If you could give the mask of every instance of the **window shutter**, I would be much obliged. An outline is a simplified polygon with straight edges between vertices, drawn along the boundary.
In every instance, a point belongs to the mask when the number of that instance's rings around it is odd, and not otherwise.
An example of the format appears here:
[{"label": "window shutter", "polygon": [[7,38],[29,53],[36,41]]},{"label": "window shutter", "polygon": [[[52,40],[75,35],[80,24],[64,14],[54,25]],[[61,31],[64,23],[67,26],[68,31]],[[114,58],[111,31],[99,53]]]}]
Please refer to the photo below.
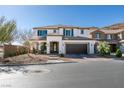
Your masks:
[{"label": "window shutter", "polygon": [[73,36],[73,28],[72,31],[71,35],[72,34],[71,36]]},{"label": "window shutter", "polygon": [[65,37],[65,29],[63,29],[63,34]]},{"label": "window shutter", "polygon": [[39,31],[38,29],[37,34],[39,37]]},{"label": "window shutter", "polygon": [[47,30],[45,30],[45,37],[47,34]]}]

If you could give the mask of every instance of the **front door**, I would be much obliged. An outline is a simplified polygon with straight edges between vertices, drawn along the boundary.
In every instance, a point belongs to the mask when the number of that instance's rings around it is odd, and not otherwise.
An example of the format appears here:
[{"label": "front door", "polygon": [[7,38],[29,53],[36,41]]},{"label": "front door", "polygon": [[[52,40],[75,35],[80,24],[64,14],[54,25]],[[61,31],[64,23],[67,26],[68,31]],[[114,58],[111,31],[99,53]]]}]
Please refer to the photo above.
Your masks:
[{"label": "front door", "polygon": [[50,42],[50,53],[56,53],[54,54],[58,53],[58,42]]}]

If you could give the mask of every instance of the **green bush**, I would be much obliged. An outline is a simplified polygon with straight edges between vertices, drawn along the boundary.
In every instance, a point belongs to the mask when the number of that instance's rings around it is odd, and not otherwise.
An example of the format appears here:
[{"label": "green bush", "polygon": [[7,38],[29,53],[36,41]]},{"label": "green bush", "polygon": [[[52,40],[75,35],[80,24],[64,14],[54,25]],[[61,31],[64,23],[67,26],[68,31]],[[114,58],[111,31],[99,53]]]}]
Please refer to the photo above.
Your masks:
[{"label": "green bush", "polygon": [[117,49],[116,53],[116,57],[122,57],[122,53],[120,49]]},{"label": "green bush", "polygon": [[40,54],[45,54],[46,48],[46,43],[42,43],[44,44],[41,44],[40,49]]},{"label": "green bush", "polygon": [[16,56],[16,53],[15,52],[11,53],[13,52],[9,53],[7,53],[3,56],[6,58],[7,57],[11,57]]},{"label": "green bush", "polygon": [[100,55],[104,56],[105,55],[109,55],[110,53],[110,46],[106,43],[108,42],[103,41],[101,42],[100,42],[97,48],[97,49],[100,54]]},{"label": "green bush", "polygon": [[39,53],[38,52],[38,50],[34,48],[33,49],[33,54]]}]

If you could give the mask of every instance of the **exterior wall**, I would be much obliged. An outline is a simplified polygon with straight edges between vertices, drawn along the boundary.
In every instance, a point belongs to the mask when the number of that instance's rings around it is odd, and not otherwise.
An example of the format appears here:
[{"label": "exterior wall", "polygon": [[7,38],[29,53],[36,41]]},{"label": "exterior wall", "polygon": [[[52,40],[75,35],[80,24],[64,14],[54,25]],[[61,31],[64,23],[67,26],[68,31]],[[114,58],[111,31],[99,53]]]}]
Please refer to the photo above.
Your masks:
[{"label": "exterior wall", "polygon": [[[73,29],[74,33],[73,31],[74,37],[88,37],[89,33],[93,30],[80,29],[74,28]],[[56,29],[56,34],[61,35],[63,35],[63,28],[58,28],[60,29]],[[55,34],[54,31],[54,29],[47,29],[47,33],[48,35],[51,34]],[[39,30],[35,30],[34,29],[35,33],[34,37],[37,37],[37,31]],[[72,28],[65,28],[65,30],[72,30]],[[81,34],[81,30],[85,31],[83,32],[85,33]]]},{"label": "exterior wall", "polygon": [[[62,36],[59,35],[63,35],[63,28],[58,28],[60,29],[56,29],[58,36],[51,35],[49,34],[53,34],[54,29],[49,29],[47,30],[48,36],[47,35],[46,40],[42,40],[30,42],[32,43],[31,48],[32,50],[33,48],[33,47],[37,49],[38,48],[39,50],[40,46],[40,43],[45,42],[46,42],[47,52],[47,54],[50,54],[50,42],[59,42],[59,54],[63,53],[64,55],[66,52],[66,44],[72,43],[75,44],[73,43],[77,44],[75,43],[80,44],[87,44],[88,54],[94,54],[94,43],[95,45],[94,41],[90,40],[62,40]],[[74,37],[79,37],[77,36],[82,37],[88,37],[89,33],[93,30],[86,30],[82,29],[84,32],[85,33],[81,34],[81,29],[76,28],[73,29],[74,33],[73,31]],[[65,30],[72,30],[72,28],[65,28]],[[35,35],[36,37],[37,35],[37,30]]]},{"label": "exterior wall", "polygon": [[7,58],[5,57],[10,57],[19,55],[28,53],[30,50],[29,48],[24,46],[10,45],[4,45],[4,57]]},{"label": "exterior wall", "polygon": [[[54,29],[48,29],[47,32],[47,34],[53,34],[54,33]],[[58,35],[60,31],[57,29],[56,28],[56,32]]]},{"label": "exterior wall", "polygon": [[62,35],[63,35],[63,28],[59,28],[59,34]]},{"label": "exterior wall", "polygon": [[88,54],[94,54],[94,49],[95,41],[91,40],[77,40],[79,41],[75,40],[64,40],[63,44],[64,42],[64,51],[66,54],[66,44],[87,44],[88,45],[87,47],[88,51],[87,49]]},{"label": "exterior wall", "polygon": [[[40,49],[40,45],[41,43],[45,43],[47,41],[45,40],[32,40],[34,41],[30,41],[30,50],[33,50],[33,48],[37,49],[38,48],[39,51]],[[38,45],[39,46],[37,46],[37,45]]]},{"label": "exterior wall", "polygon": [[47,54],[50,54],[50,42],[59,42],[59,54],[63,53],[63,52],[62,48],[63,50],[62,42],[62,36],[47,36]]},{"label": "exterior wall", "polygon": [[122,39],[124,39],[124,30],[122,33]]},{"label": "exterior wall", "polygon": [[[66,44],[87,44],[87,50],[88,54],[94,54],[94,47],[95,41],[91,40],[62,40],[62,36],[48,36],[47,39],[46,43],[47,43],[46,45],[47,49],[47,54],[50,54],[50,42],[59,42],[59,54],[62,54],[60,53],[65,54],[66,54]],[[37,44],[41,45],[39,44],[44,42],[33,42],[34,46],[33,44],[33,47],[37,47],[36,44],[39,43]]]},{"label": "exterior wall", "polygon": [[89,45],[89,54],[94,54],[94,48],[95,42],[90,42]]},{"label": "exterior wall", "polygon": [[95,39],[96,37],[96,33],[99,33],[100,35],[100,39],[105,39],[105,37],[106,37],[104,33],[100,31],[95,31],[91,33],[93,39],[94,38]]},{"label": "exterior wall", "polygon": [[122,53],[124,53],[124,43],[122,43],[120,47]]},{"label": "exterior wall", "polygon": [[75,29],[74,30],[73,29],[74,33],[75,38],[76,36],[80,36],[80,29]]},{"label": "exterior wall", "polygon": [[[74,36],[77,37],[77,36],[82,37],[88,37],[89,31],[82,29],[74,29]],[[81,30],[85,31],[83,32],[85,33],[81,34]]]},{"label": "exterior wall", "polygon": [[112,34],[112,39],[115,40],[119,39],[118,36],[119,38],[118,34]]},{"label": "exterior wall", "polygon": [[[113,34],[115,33],[109,33],[107,34],[103,32],[98,30],[99,31],[96,31],[92,32],[89,36],[90,38],[94,38],[95,40],[96,36],[95,38],[96,33],[100,33],[100,39],[111,40],[119,40],[124,38],[124,33],[122,32],[123,33],[119,33]],[[111,35],[111,37],[108,36]]]},{"label": "exterior wall", "polygon": [[0,46],[0,52],[3,52],[3,46]]},{"label": "exterior wall", "polygon": [[34,36],[33,34],[32,39],[37,39],[38,38],[37,31],[38,30],[33,30],[34,32]]},{"label": "exterior wall", "polygon": [[[47,31],[48,37],[47,35],[46,40],[41,40],[37,41],[37,39],[35,42],[35,39],[32,43],[31,48],[35,47],[35,48],[39,47],[37,48],[40,49],[40,43],[46,42],[47,50],[47,54],[51,53],[50,52],[50,42],[59,42],[59,54],[62,53],[64,53],[65,55],[66,51],[66,44],[72,43],[83,44],[88,44],[87,48],[88,54],[94,54],[94,45],[96,41],[92,40],[62,40],[63,34],[63,29],[68,30],[72,30],[72,28],[57,28],[59,29],[47,29]],[[96,38],[95,35],[96,33],[100,33],[100,39],[111,40],[111,39],[113,40],[117,40],[117,42],[119,42],[118,39],[119,36],[123,41],[124,37],[124,31],[121,33],[116,34],[112,34],[112,37],[108,39],[107,36],[108,35],[103,32],[99,30],[95,31],[94,31],[91,29],[85,29],[73,28],[74,33],[73,31],[74,38],[75,37],[86,37],[95,39]],[[124,51],[124,45],[123,43],[120,47],[121,50]],[[35,31],[34,37],[37,37],[37,30],[33,30]],[[54,31],[55,30],[56,30],[56,35],[57,34],[56,36],[54,35],[53,36],[49,34],[54,34],[55,34]],[[85,33],[81,34],[81,30],[85,31],[83,32]]]}]

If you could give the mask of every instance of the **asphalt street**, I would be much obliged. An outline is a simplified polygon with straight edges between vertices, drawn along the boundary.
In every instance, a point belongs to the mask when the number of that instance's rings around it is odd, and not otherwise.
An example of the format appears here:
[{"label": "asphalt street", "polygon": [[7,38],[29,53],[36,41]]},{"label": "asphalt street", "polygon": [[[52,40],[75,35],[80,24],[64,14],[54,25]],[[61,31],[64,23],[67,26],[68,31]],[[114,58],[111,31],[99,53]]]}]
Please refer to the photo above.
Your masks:
[{"label": "asphalt street", "polygon": [[0,67],[0,87],[22,87],[26,88],[26,87],[49,88],[124,88],[124,60],[117,60],[109,61],[111,60],[105,61],[100,60],[100,61],[95,62],[71,63],[54,64],[44,65],[38,65],[22,66]]}]

